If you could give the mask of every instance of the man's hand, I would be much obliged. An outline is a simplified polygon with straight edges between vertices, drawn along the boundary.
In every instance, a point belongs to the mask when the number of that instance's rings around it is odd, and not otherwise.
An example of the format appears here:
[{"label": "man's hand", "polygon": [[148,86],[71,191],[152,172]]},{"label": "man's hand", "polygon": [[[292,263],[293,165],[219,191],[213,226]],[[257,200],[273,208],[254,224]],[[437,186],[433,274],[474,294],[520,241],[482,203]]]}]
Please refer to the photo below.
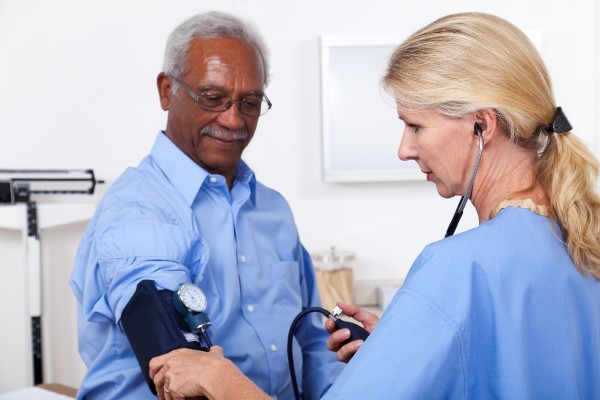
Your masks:
[{"label": "man's hand", "polygon": [[154,382],[159,400],[164,400],[192,398],[196,396],[202,396],[213,400],[241,399],[256,400],[271,399],[252,382],[229,360],[224,357],[223,349],[218,346],[212,346],[209,352],[187,349],[178,349],[166,354],[153,358],[150,362],[150,376]]}]

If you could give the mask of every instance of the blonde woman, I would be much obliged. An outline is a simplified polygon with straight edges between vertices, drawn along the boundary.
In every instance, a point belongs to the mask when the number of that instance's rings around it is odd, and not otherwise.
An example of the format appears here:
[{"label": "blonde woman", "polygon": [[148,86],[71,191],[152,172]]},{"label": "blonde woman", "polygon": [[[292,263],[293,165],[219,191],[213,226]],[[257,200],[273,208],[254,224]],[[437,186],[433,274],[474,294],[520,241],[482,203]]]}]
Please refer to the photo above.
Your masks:
[{"label": "blonde woman", "polygon": [[[393,52],[383,84],[396,98],[398,116],[406,124],[398,153],[401,160],[415,160],[442,197],[468,196],[477,211],[481,226],[427,246],[413,265],[403,285],[366,342],[338,346],[348,335],[343,329],[332,334],[327,345],[346,361],[361,347],[327,395],[327,399],[384,398],[471,399],[494,398],[600,398],[600,199],[594,188],[598,171],[597,161],[571,130],[570,123],[553,98],[549,75],[536,49],[520,29],[500,18],[478,12],[446,16],[417,31]],[[372,327],[377,319],[351,306],[344,311]]]}]

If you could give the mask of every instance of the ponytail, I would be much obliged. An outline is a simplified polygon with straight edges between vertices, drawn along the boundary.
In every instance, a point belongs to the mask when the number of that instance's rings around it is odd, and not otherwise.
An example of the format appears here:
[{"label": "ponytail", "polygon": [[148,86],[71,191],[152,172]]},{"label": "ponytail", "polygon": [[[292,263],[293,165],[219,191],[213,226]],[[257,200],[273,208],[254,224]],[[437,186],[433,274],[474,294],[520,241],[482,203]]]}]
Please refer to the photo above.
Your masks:
[{"label": "ponytail", "polygon": [[598,161],[580,140],[570,132],[550,134],[548,147],[542,152],[535,165],[537,178],[550,201],[550,216],[556,219],[570,255],[576,267],[584,274],[589,273],[600,280],[600,197],[595,189],[599,170],[599,165]]}]

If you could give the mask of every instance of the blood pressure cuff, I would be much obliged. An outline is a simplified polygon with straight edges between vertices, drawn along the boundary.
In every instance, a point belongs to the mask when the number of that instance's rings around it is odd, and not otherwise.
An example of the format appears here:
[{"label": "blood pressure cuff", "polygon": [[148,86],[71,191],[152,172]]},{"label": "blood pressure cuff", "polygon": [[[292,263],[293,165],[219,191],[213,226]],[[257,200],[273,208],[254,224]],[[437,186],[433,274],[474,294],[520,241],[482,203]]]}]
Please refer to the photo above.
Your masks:
[{"label": "blood pressure cuff", "polygon": [[158,291],[153,280],[144,280],[139,283],[135,292],[123,311],[121,319],[122,326],[139,363],[143,375],[152,393],[156,395],[156,389],[149,375],[149,363],[152,358],[179,348],[187,348],[202,350],[200,343],[194,340],[189,341],[183,333],[189,330],[183,316],[177,312],[172,303],[173,292],[169,290]]}]

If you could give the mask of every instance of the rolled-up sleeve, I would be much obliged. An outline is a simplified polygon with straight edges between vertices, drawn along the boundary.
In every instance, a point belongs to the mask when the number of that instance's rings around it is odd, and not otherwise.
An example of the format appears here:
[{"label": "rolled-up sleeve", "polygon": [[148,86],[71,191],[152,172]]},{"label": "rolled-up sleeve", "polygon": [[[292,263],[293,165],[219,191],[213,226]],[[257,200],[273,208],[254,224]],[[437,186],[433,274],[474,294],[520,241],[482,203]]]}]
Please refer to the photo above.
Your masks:
[{"label": "rolled-up sleeve", "polygon": [[141,208],[137,202],[123,205],[117,204],[103,211],[102,217],[98,222],[95,236],[90,238],[95,264],[86,270],[88,276],[85,280],[84,298],[82,300],[83,311],[87,320],[95,322],[118,321],[122,311],[135,291],[138,283],[145,279],[154,280],[159,288],[174,290],[181,282],[195,281],[201,276],[208,257],[208,249],[204,242],[198,235],[182,226],[161,209],[147,205]]}]

